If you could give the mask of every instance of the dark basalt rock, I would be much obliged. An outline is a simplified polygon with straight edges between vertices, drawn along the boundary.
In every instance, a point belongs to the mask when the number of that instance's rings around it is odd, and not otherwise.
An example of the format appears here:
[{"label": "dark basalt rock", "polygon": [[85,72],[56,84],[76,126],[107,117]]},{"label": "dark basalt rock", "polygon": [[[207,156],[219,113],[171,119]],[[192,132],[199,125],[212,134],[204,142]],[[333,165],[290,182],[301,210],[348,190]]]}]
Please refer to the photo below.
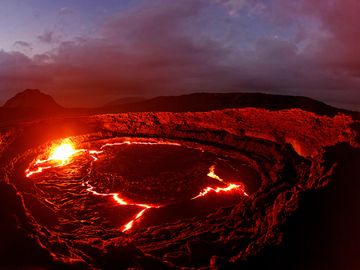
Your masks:
[{"label": "dark basalt rock", "polygon": [[[341,269],[339,265],[346,265],[348,269],[356,269],[356,257],[352,252],[357,242],[352,242],[351,234],[356,238],[358,221],[355,217],[359,210],[358,200],[354,192],[357,188],[359,153],[358,135],[353,127],[358,123],[349,116],[337,115],[333,117],[321,116],[297,109],[278,111],[248,108],[198,113],[131,113],[48,120],[19,125],[1,134],[0,159],[3,165],[0,174],[3,180],[0,186],[1,198],[0,217],[4,222],[4,229],[0,232],[7,241],[0,254],[1,258],[8,257],[7,261],[0,261],[4,265],[33,265],[46,267],[55,262],[59,267],[114,269],[174,269],[183,267],[209,269],[257,269],[267,266],[271,269],[293,269],[299,268],[316,269],[316,263],[331,261],[327,269]],[[144,228],[138,228],[126,234],[110,231],[102,232],[92,231],[92,237],[80,239],[76,235],[52,228],[38,218],[24,204],[21,195],[25,192],[32,193],[35,189],[33,183],[25,180],[23,173],[27,165],[51,144],[52,140],[63,138],[72,135],[74,142],[85,145],[93,140],[127,136],[152,140],[163,139],[181,142],[189,146],[201,145],[205,150],[241,161],[257,171],[261,178],[261,185],[252,194],[235,205],[217,210],[210,214]],[[323,250],[328,236],[331,241],[330,255],[338,250],[335,243],[354,245],[340,253],[341,259],[326,258],[326,252],[314,253],[314,257],[304,255],[319,248]],[[24,136],[30,131],[34,134],[41,129],[41,135],[37,140]],[[38,254],[33,256],[24,255],[17,257],[17,248],[23,242],[24,254]],[[347,219],[346,225],[338,223],[341,218]],[[338,243],[333,232],[342,238]],[[17,239],[15,245],[10,243],[11,238]],[[354,216],[353,224],[348,220]],[[79,233],[89,233],[80,229]]]},{"label": "dark basalt rock", "polygon": [[7,184],[4,182],[0,182],[0,215],[1,219],[0,228],[0,240],[1,238],[0,251],[1,264],[3,267],[26,266],[42,266],[51,263],[53,259],[49,250],[48,250],[41,244],[40,237],[44,235],[38,229],[33,219],[28,215],[23,203],[22,197],[17,192],[14,186]]}]

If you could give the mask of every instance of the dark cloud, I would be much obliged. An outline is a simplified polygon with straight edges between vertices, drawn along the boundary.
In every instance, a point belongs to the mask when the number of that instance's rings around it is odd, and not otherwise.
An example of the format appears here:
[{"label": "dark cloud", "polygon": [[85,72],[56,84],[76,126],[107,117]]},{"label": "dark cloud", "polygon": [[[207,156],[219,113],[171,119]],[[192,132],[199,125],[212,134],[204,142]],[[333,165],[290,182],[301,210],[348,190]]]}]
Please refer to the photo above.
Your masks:
[{"label": "dark cloud", "polygon": [[266,7],[263,1],[255,0],[216,0],[217,3],[223,4],[228,11],[230,15],[238,15],[240,11],[245,10],[246,10],[248,14],[258,14],[263,12],[263,11]]},{"label": "dark cloud", "polygon": [[[329,33],[328,39],[323,42],[320,55],[325,65],[340,71],[349,73],[357,77],[360,77],[360,26],[360,18],[359,14],[360,10],[360,1],[348,0],[346,1],[337,1],[330,3],[325,3],[321,6],[317,5],[315,9],[311,10],[321,19],[324,28],[326,28]],[[311,11],[309,5],[307,9]]]},{"label": "dark cloud", "polygon": [[58,41],[58,38],[57,38],[55,33],[52,31],[45,31],[45,32],[37,37],[40,42],[46,43],[51,44],[49,43],[54,43]]},{"label": "dark cloud", "polygon": [[[311,1],[291,2],[282,0],[266,1],[217,1],[216,5],[222,5],[232,12],[244,12],[256,22],[260,21],[267,30],[263,33],[259,30],[248,29],[246,24],[239,23],[240,16],[231,16],[223,20],[210,12],[214,2],[185,0],[168,2],[164,1],[149,2],[110,18],[101,26],[97,38],[79,38],[73,41],[60,43],[56,50],[30,59],[25,56],[1,52],[0,59],[15,63],[0,69],[1,86],[15,80],[52,90],[66,104],[105,102],[112,97],[124,95],[140,95],[177,94],[196,91],[257,91],[310,96],[338,104],[360,107],[359,77],[360,65],[359,41],[360,9],[358,1]],[[53,32],[46,32],[38,38],[43,42],[50,43],[56,41]],[[220,34],[212,35],[214,27]],[[225,30],[230,34],[222,35]]]},{"label": "dark cloud", "polygon": [[281,10],[281,14],[292,15],[292,23],[299,23],[299,18],[317,20],[319,31],[315,31],[310,27],[302,29],[303,39],[310,41],[304,51],[302,59],[307,59],[307,72],[310,76],[314,71],[318,71],[322,76],[318,76],[317,83],[313,84],[315,90],[320,98],[336,103],[346,104],[360,110],[360,52],[359,48],[360,42],[360,15],[360,2],[355,0],[350,0],[342,1],[338,0],[330,1],[323,0],[317,1],[304,0],[299,4],[291,5],[283,3],[287,1],[280,0],[277,4],[278,10]]},{"label": "dark cloud", "polygon": [[45,87],[42,89],[45,89],[51,85],[50,81],[51,77],[47,71],[45,66],[44,68],[35,61],[24,54],[20,52],[6,52],[0,49],[0,86],[1,100],[3,101],[9,98],[17,92],[23,90],[27,88],[32,88]]},{"label": "dark cloud", "polygon": [[23,41],[16,41],[15,43],[14,41],[14,46],[17,47],[28,49],[32,50],[31,44],[27,42]]},{"label": "dark cloud", "polygon": [[13,46],[14,50],[24,53],[28,53],[27,54],[31,53],[33,49],[30,43],[23,41],[19,40],[19,41],[14,42]]}]

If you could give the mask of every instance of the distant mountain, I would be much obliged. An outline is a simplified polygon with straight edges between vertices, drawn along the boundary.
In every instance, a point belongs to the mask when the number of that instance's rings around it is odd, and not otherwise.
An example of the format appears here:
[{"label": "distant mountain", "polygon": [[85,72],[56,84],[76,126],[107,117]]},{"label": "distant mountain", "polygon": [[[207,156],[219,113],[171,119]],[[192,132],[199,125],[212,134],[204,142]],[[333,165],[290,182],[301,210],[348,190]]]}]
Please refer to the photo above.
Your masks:
[{"label": "distant mountain", "polygon": [[270,110],[278,110],[296,108],[316,113],[320,115],[326,115],[333,116],[340,112],[347,114],[353,114],[353,112],[336,108],[319,101],[310,98],[299,96],[293,96],[277,95],[258,93],[195,93],[193,94],[178,96],[162,96],[139,102],[117,105],[116,106],[112,105],[104,107],[103,110],[109,112],[143,112],[152,111],[156,112],[163,111],[172,112],[203,111],[216,110],[228,108],[242,108],[249,107],[262,108]]},{"label": "distant mountain", "polygon": [[136,97],[123,97],[125,98],[118,99],[109,103],[104,106],[107,107],[112,107],[121,105],[125,104],[141,102],[146,100],[146,98]]},{"label": "distant mountain", "polygon": [[10,125],[17,121],[26,121],[50,117],[90,115],[108,113],[141,112],[188,112],[218,110],[229,108],[243,108],[250,107],[261,108],[271,110],[279,110],[296,108],[322,115],[334,116],[338,113],[342,113],[350,115],[356,119],[360,119],[360,113],[336,108],[319,101],[310,98],[299,96],[292,96],[276,95],[257,93],[197,93],[179,96],[162,96],[144,100],[140,98],[126,98],[114,101],[105,106],[98,108],[64,108],[57,103],[52,97],[37,90],[28,89],[16,95],[7,101],[3,107],[0,107],[0,127]]},{"label": "distant mountain", "polygon": [[49,95],[43,93],[36,89],[28,89],[24,91],[17,94],[6,102],[3,107],[9,109],[31,109],[39,111],[59,111],[64,109],[63,107],[56,103],[56,101]]},{"label": "distant mountain", "polygon": [[24,91],[17,94],[13,97],[8,100],[0,109],[0,126],[5,126],[10,125],[18,121],[26,121],[50,117],[62,115],[67,114],[67,110],[61,106],[49,95],[43,93],[38,90],[34,89],[28,89]]}]

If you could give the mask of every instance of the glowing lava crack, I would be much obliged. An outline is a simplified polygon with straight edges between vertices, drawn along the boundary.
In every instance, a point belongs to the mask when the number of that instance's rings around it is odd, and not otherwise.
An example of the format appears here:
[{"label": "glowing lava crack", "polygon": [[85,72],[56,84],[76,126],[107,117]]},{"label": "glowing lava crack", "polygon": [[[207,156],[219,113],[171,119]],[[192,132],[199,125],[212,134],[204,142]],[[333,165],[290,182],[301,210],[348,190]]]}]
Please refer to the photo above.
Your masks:
[{"label": "glowing lava crack", "polygon": [[220,192],[225,192],[234,191],[239,192],[245,196],[249,196],[248,195],[245,191],[245,187],[243,183],[237,184],[231,183],[227,183],[221,178],[217,175],[215,173],[215,165],[212,165],[209,169],[209,174],[208,172],[207,176],[217,180],[227,185],[226,187],[214,187],[216,188],[211,187],[207,187],[202,190],[198,195],[192,198],[192,200],[195,199],[206,196],[208,193],[213,192],[219,193]]},{"label": "glowing lava crack", "polygon": [[124,232],[132,228],[133,225],[135,221],[141,217],[147,209],[154,208],[158,208],[162,206],[151,205],[145,204],[140,204],[128,202],[125,199],[121,198],[119,193],[100,193],[95,191],[93,186],[92,186],[87,182],[82,185],[84,185],[88,186],[87,191],[97,196],[112,196],[114,201],[120,205],[131,205],[138,206],[144,208],[139,213],[138,211],[137,215],[122,227],[122,231]]},{"label": "glowing lava crack", "polygon": [[[40,174],[47,170],[55,168],[67,166],[78,157],[82,154],[88,154],[92,159],[91,163],[98,161],[100,157],[98,155],[104,153],[104,148],[125,145],[137,144],[144,145],[165,145],[182,146],[178,143],[166,142],[151,142],[127,141],[112,143],[107,143],[101,146],[99,150],[76,149],[73,143],[68,139],[65,139],[62,143],[51,148],[49,156],[47,159],[39,159],[25,171],[26,177],[29,178],[36,174]],[[132,219],[121,226],[122,233],[123,232],[130,230],[136,221],[140,219],[148,209],[155,208],[162,208],[164,205],[149,204],[132,202],[126,198],[122,197],[120,193],[102,193],[95,190],[95,187],[90,184],[89,181],[85,181],[81,184],[86,187],[86,191],[96,196],[111,197],[118,205],[125,206],[136,206],[142,208]],[[243,183],[230,183],[218,176],[215,172],[215,165],[211,165],[207,176],[221,183],[221,186],[209,187],[204,188],[201,192],[190,200],[199,199],[206,196],[211,193],[234,192],[238,193],[244,196],[249,196],[245,191],[245,187]],[[91,169],[87,171],[89,176]]]}]

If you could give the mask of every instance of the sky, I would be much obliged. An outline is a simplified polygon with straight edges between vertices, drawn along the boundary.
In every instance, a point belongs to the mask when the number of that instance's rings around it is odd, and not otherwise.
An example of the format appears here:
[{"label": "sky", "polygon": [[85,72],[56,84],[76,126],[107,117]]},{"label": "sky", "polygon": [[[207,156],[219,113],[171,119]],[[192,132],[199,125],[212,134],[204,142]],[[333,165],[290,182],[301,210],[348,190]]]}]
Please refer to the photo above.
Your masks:
[{"label": "sky", "polygon": [[308,96],[339,107],[360,110],[360,1],[354,0],[146,0],[0,0],[0,103],[24,89],[35,88],[51,95],[63,106],[98,106],[119,98],[131,96],[150,97],[161,95],[176,95],[197,92],[259,92],[279,94]]}]

